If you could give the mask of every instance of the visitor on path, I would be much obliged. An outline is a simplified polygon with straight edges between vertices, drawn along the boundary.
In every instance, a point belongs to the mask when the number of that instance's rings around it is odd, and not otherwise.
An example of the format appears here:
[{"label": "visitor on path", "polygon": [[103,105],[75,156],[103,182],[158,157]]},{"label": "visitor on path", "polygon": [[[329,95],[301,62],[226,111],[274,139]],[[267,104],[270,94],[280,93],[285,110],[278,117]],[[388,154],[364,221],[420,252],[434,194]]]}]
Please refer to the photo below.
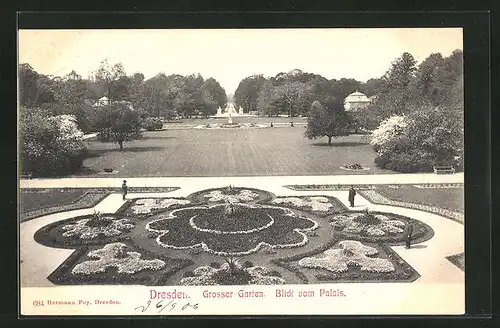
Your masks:
[{"label": "visitor on path", "polygon": [[404,232],[406,243],[406,249],[408,249],[411,247],[410,242],[411,244],[411,239],[413,231],[413,224],[410,222],[405,225]]},{"label": "visitor on path", "polygon": [[294,124],[292,120],[290,123],[291,127],[294,127]]},{"label": "visitor on path", "polygon": [[349,190],[348,199],[350,203],[350,206],[353,207],[354,207],[354,200],[356,193],[356,192],[353,186],[351,186]]},{"label": "visitor on path", "polygon": [[126,198],[128,188],[126,183],[128,182],[125,180],[124,179],[121,187],[122,189],[122,194],[123,198],[121,199],[125,200],[125,196]]},{"label": "visitor on path", "polygon": [[272,129],[273,125],[273,122],[270,122],[270,126]]}]

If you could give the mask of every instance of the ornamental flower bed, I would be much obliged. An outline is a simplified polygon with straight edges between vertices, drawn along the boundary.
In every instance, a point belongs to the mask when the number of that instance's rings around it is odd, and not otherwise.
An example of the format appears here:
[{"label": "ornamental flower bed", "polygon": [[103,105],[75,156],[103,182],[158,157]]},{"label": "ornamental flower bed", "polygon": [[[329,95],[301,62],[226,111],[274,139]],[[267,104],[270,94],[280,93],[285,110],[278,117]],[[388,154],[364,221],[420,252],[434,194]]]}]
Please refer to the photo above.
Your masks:
[{"label": "ornamental flower bed", "polygon": [[270,204],[277,204],[275,205],[285,206],[303,211],[310,212],[321,217],[332,214],[337,213],[341,213],[349,210],[336,198],[328,196],[299,196],[297,197],[279,197],[272,200]]},{"label": "ornamental flower bed", "polygon": [[366,213],[344,214],[338,215],[331,219],[330,224],[337,230],[354,234],[362,234],[370,236],[384,236],[388,234],[394,235],[403,233],[405,223],[399,220],[393,220],[384,215],[378,214],[373,214],[365,212]]},{"label": "ornamental flower bed", "polygon": [[192,207],[173,211],[167,218],[161,218],[150,222],[146,225],[146,229],[159,234],[156,240],[158,244],[166,248],[179,249],[189,249],[200,248],[207,252],[221,256],[250,254],[256,252],[262,247],[267,245],[273,248],[289,248],[302,246],[309,242],[305,232],[316,229],[318,226],[316,222],[306,217],[295,215],[291,210],[275,207],[261,205],[239,204],[234,205],[239,208],[232,218],[224,218],[225,205],[220,204],[209,207]]},{"label": "ornamental flower bed", "polygon": [[354,170],[362,170],[364,169],[361,165],[356,163],[357,164],[351,164],[343,166],[347,169]]},{"label": "ornamental flower bed", "polygon": [[166,198],[146,198],[142,199],[136,199],[130,209],[134,214],[149,214],[154,210],[167,209],[171,208],[175,206],[179,206],[186,205],[190,203],[190,201],[186,199]]},{"label": "ornamental flower bed", "polygon": [[338,234],[346,238],[366,242],[387,243],[391,245],[401,245],[405,243],[404,230],[404,226],[411,222],[413,226],[412,243],[421,243],[433,237],[434,232],[431,227],[420,221],[411,219],[403,216],[390,213],[376,212],[365,212],[353,212],[337,215],[329,219],[330,224]]},{"label": "ornamental flower bed", "polygon": [[213,285],[278,285],[285,284],[285,280],[277,276],[274,276],[275,273],[264,267],[260,266],[244,267],[237,261],[235,262],[230,262],[233,264],[224,263],[218,268],[211,266],[205,266],[197,267],[193,272],[193,276],[184,277],[179,281],[179,285],[190,286]]},{"label": "ornamental flower bed", "polygon": [[205,190],[191,194],[187,198],[191,200],[194,203],[224,203],[228,202],[237,203],[253,203],[267,201],[271,200],[274,196],[274,195],[266,191],[256,189],[228,186],[228,187]]},{"label": "ornamental flower bed", "polygon": [[295,197],[277,198],[272,201],[272,203],[277,204],[290,204],[296,207],[306,207],[313,211],[327,212],[333,205],[330,203],[328,198],[319,196],[320,197],[301,197],[303,198]]},{"label": "ornamental flower bed", "polygon": [[173,258],[138,247],[133,241],[126,241],[78,248],[53,272],[46,278],[56,285],[109,284],[129,285],[164,286],[166,281],[175,273],[186,267],[195,264],[192,260],[181,258]]},{"label": "ornamental flower bed", "polygon": [[299,265],[308,268],[317,268],[327,270],[333,272],[345,272],[352,266],[360,267],[361,271],[375,272],[380,273],[390,272],[395,270],[393,265],[388,259],[370,257],[379,253],[376,248],[363,245],[360,241],[346,240],[340,242],[339,243],[340,249],[331,249],[327,250],[317,257],[305,257],[299,261]]},{"label": "ornamental flower bed", "polygon": [[165,266],[165,262],[158,259],[148,260],[141,259],[141,254],[137,252],[125,252],[126,245],[122,243],[114,243],[105,245],[102,249],[95,250],[88,253],[88,257],[96,259],[80,263],[73,268],[72,273],[76,275],[78,274],[89,275],[105,272],[108,267],[115,267],[120,274],[133,274],[139,271],[146,270],[157,270],[161,269]]},{"label": "ornamental flower bed", "polygon": [[206,195],[204,195],[208,202],[249,202],[255,200],[260,195],[249,190],[242,190],[235,194],[226,193],[220,190],[215,190],[217,191],[213,191]]},{"label": "ornamental flower bed", "polygon": [[66,231],[61,236],[68,237],[77,237],[81,239],[93,239],[100,236],[111,237],[118,236],[124,232],[128,232],[136,226],[128,219],[117,219],[109,215],[103,215],[99,213],[95,213],[92,218],[79,220],[74,223],[63,226],[61,230]]}]

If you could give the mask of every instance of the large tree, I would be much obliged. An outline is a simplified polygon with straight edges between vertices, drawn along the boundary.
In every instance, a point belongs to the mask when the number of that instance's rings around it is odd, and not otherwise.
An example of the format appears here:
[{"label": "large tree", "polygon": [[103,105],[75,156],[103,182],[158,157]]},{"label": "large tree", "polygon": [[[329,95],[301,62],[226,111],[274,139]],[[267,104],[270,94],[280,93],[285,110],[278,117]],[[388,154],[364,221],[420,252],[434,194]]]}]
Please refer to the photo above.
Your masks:
[{"label": "large tree", "polygon": [[308,114],[307,121],[307,128],[305,132],[305,136],[310,139],[317,139],[325,136],[328,137],[328,145],[331,145],[332,138],[340,136],[348,135],[350,131],[350,123],[349,118],[340,106],[333,106],[330,104],[326,106],[317,101],[314,101]]},{"label": "large tree", "polygon": [[214,78],[209,78],[201,86],[203,114],[205,117],[207,116],[216,114],[218,106],[223,107],[227,103],[227,99],[226,92]]},{"label": "large tree", "polygon": [[27,107],[38,107],[44,104],[53,102],[54,100],[52,90],[54,82],[54,77],[37,73],[29,64],[25,63],[19,65],[18,69],[19,77],[19,100],[21,105]]},{"label": "large tree", "polygon": [[97,83],[102,91],[101,92],[111,101],[120,100],[124,97],[126,86],[129,81],[128,80],[122,63],[117,63],[113,65],[109,64],[107,58],[101,62],[99,67],[93,74],[94,81]]},{"label": "large tree", "polygon": [[456,100],[451,99],[457,95],[454,92],[461,88],[462,72],[462,54],[460,50],[453,52],[451,56],[445,58],[439,53],[432,54],[423,61],[419,66],[414,79],[411,84],[413,95],[413,103],[420,106],[430,105],[431,106],[449,106],[456,107]]},{"label": "large tree", "polygon": [[299,106],[301,98],[304,96],[305,90],[305,84],[301,82],[296,81],[292,82],[286,81],[286,82],[277,87],[276,88],[276,93],[279,100],[284,106],[289,117],[296,115],[299,111]]},{"label": "large tree", "polygon": [[240,83],[234,94],[234,100],[237,107],[241,106],[245,112],[255,111],[257,107],[257,101],[259,94],[260,89],[266,80],[263,75],[255,75],[244,78]]},{"label": "large tree", "polygon": [[411,94],[410,85],[415,75],[415,71],[417,70],[416,61],[412,55],[405,52],[402,56],[393,61],[390,68],[382,78],[382,83],[379,89],[380,91],[377,95],[377,99],[372,109],[377,112],[381,120],[393,115],[399,115],[408,113],[411,108],[412,92]]},{"label": "large tree", "polygon": [[141,137],[141,120],[138,113],[127,106],[119,102],[115,102],[101,108],[99,116],[100,140],[106,142],[114,142],[118,143],[120,150],[123,150],[123,143],[126,141],[130,141]]},{"label": "large tree", "polygon": [[76,117],[78,125],[84,132],[89,132],[93,131],[96,117],[96,109],[91,106],[93,94],[89,91],[86,83],[79,74],[73,71],[59,79],[53,84],[52,91],[55,101],[52,105],[52,110],[54,115],[68,114]]},{"label": "large tree", "polygon": [[274,87],[270,81],[266,80],[263,84],[259,92],[257,100],[257,104],[256,108],[260,116],[261,115],[266,115],[270,116],[274,115],[278,116],[279,112],[279,108],[276,104],[277,96]]}]

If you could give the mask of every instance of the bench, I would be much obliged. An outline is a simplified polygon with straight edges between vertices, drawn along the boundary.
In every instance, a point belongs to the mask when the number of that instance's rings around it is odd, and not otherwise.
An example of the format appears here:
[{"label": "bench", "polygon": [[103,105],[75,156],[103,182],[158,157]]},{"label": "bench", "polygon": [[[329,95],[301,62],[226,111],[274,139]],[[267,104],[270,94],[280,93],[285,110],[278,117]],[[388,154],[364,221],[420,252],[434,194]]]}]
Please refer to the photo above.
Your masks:
[{"label": "bench", "polygon": [[434,165],[433,168],[435,174],[454,174],[455,172],[455,170],[452,165]]}]

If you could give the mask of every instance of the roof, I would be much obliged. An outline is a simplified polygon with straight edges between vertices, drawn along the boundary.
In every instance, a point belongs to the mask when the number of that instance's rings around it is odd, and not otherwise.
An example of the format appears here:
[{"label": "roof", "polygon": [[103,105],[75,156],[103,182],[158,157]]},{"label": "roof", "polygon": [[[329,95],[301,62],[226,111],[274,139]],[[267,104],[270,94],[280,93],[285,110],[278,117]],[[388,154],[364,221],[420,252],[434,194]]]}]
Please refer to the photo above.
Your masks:
[{"label": "roof", "polygon": [[360,92],[357,91],[350,94],[345,98],[344,102],[370,102],[370,99],[364,94]]}]

